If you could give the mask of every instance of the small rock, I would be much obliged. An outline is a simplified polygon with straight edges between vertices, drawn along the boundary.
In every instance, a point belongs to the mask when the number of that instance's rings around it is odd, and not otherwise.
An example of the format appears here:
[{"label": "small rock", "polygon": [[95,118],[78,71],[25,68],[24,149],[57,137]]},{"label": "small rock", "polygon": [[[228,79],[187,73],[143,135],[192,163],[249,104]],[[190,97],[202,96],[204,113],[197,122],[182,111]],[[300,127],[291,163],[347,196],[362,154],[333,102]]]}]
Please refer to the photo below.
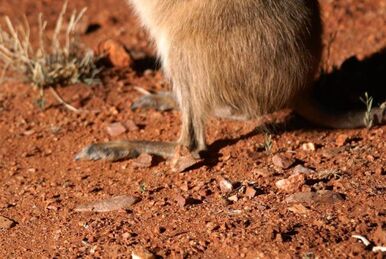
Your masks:
[{"label": "small rock", "polygon": [[187,181],[185,181],[180,187],[180,189],[186,192],[189,190],[189,185]]},{"label": "small rock", "polygon": [[122,134],[126,132],[126,129],[121,123],[117,122],[118,123],[113,123],[107,126],[106,129],[107,132],[110,136],[114,137]]},{"label": "small rock", "polygon": [[287,169],[292,166],[295,162],[295,160],[294,159],[285,157],[281,155],[275,155],[272,157],[272,161],[274,165],[278,167],[283,169]]},{"label": "small rock", "polygon": [[230,196],[227,198],[229,201],[236,202],[238,201],[238,195],[236,194],[231,196]]},{"label": "small rock", "polygon": [[349,138],[349,136],[345,134],[341,134],[339,135],[338,135],[335,142],[338,147],[340,147],[346,144]]},{"label": "small rock", "polygon": [[301,192],[293,194],[287,197],[285,200],[288,203],[333,203],[344,200],[344,196],[341,194],[333,191],[325,190],[320,190],[322,191],[312,192]]},{"label": "small rock", "polygon": [[257,168],[253,170],[253,173],[255,176],[264,178],[269,177],[273,175],[274,174],[267,169],[257,169]]},{"label": "small rock", "polygon": [[385,171],[383,167],[381,166],[377,167],[375,170],[375,174],[380,176],[385,175]]},{"label": "small rock", "polygon": [[131,233],[127,232],[126,232],[122,234],[122,238],[126,240],[127,239],[131,237],[132,236]]},{"label": "small rock", "polygon": [[153,158],[150,154],[142,153],[137,158],[133,160],[133,166],[139,168],[150,168],[152,164]]},{"label": "small rock", "polygon": [[189,155],[187,156],[183,156],[176,159],[171,163],[173,163],[172,170],[179,173],[183,172],[196,164],[202,160],[198,160],[193,157]]},{"label": "small rock", "polygon": [[308,151],[315,151],[316,149],[315,144],[313,143],[305,143],[303,144],[302,144],[301,148],[303,149],[301,150]]},{"label": "small rock", "polygon": [[175,196],[175,200],[180,207],[183,207],[187,205],[187,199],[182,196],[183,195],[178,194]]},{"label": "small rock", "polygon": [[288,208],[289,211],[299,214],[305,214],[309,213],[310,210],[305,207],[304,205],[300,204],[296,204]]},{"label": "small rock", "polygon": [[195,199],[191,197],[184,198],[182,195],[178,194],[175,197],[175,199],[177,203],[180,207],[184,207],[188,205],[200,204],[203,201],[196,199]]},{"label": "small rock", "polygon": [[11,228],[15,226],[16,224],[16,222],[11,219],[10,219],[6,217],[0,216],[0,230],[6,230]]},{"label": "small rock", "polygon": [[338,169],[339,170],[333,169],[325,169],[327,170],[323,170],[317,173],[316,175],[318,179],[323,180],[339,179],[343,174],[343,172]]},{"label": "small rock", "polygon": [[175,151],[175,154],[171,162],[172,171],[175,172],[183,172],[189,168],[202,161],[201,159],[196,159],[198,158],[193,157],[192,153],[187,150],[187,148],[178,145]]},{"label": "small rock", "polygon": [[129,120],[125,122],[125,124],[126,128],[130,131],[138,131],[139,129],[138,125],[132,120]]},{"label": "small rock", "polygon": [[112,106],[110,107],[108,112],[110,113],[108,114],[116,115],[120,114],[119,113],[118,109],[116,107]]},{"label": "small rock", "polygon": [[27,130],[23,132],[23,135],[28,136],[30,136],[35,133],[35,130],[30,129],[32,130]]},{"label": "small rock", "polygon": [[334,148],[332,149],[324,149],[322,152],[322,156],[326,158],[332,158],[336,156],[341,152],[340,148]]},{"label": "small rock", "polygon": [[53,134],[57,134],[61,131],[61,127],[56,125],[52,125],[50,128],[51,133]]},{"label": "small rock", "polygon": [[255,197],[257,193],[257,191],[254,187],[250,186],[249,185],[246,189],[245,194],[247,197],[251,199]]},{"label": "small rock", "polygon": [[299,174],[294,174],[289,177],[290,178],[280,180],[275,183],[275,184],[277,188],[286,192],[293,192],[299,190],[305,183],[305,176],[302,174],[297,173]]},{"label": "small rock", "polygon": [[156,259],[156,256],[152,253],[146,249],[142,248],[137,248],[132,252],[131,257],[132,255],[132,259]]},{"label": "small rock", "polygon": [[232,182],[231,182],[227,179],[221,176],[219,177],[218,178],[218,182],[221,192],[225,193],[229,193],[233,191],[233,186]]},{"label": "small rock", "polygon": [[210,233],[211,233],[219,229],[220,227],[219,225],[213,222],[209,222],[206,224],[207,232]]},{"label": "small rock", "polygon": [[49,205],[45,208],[48,210],[58,211],[60,208],[61,207],[53,205]]},{"label": "small rock", "polygon": [[377,228],[373,234],[373,240],[377,245],[382,246],[386,246],[386,225],[382,226],[382,224],[381,223]]},{"label": "small rock", "polygon": [[231,209],[226,212],[230,215],[239,215],[243,213],[243,211],[241,210],[237,210]]},{"label": "small rock", "polygon": [[127,67],[132,63],[132,59],[126,50],[123,44],[114,40],[109,39],[107,40],[102,42],[98,45],[96,53],[99,55],[105,55],[108,60],[113,66],[118,67]]},{"label": "small rock", "polygon": [[297,165],[293,170],[293,173],[296,174],[312,174],[316,172],[312,169],[305,167],[301,165]]},{"label": "small rock", "polygon": [[367,155],[366,158],[368,161],[373,162],[374,162],[375,159],[374,156],[370,155]]},{"label": "small rock", "polygon": [[212,191],[208,189],[203,189],[201,190],[197,193],[201,196],[201,200],[205,199],[206,197],[212,194]]},{"label": "small rock", "polygon": [[123,196],[118,196],[107,199],[80,205],[75,208],[75,211],[80,212],[107,212],[114,211],[122,209],[126,209],[138,202],[140,201],[140,198],[134,196],[130,196],[122,195]]}]

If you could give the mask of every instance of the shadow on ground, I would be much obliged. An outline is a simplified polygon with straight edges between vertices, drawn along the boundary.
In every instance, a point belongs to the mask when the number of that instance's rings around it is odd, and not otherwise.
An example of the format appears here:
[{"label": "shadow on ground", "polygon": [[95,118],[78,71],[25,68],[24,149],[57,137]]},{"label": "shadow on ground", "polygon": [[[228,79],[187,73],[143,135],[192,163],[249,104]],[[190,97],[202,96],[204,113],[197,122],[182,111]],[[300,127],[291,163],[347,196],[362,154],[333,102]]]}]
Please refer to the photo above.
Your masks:
[{"label": "shadow on ground", "polygon": [[[333,110],[339,111],[365,109],[365,105],[361,100],[366,92],[374,99],[373,106],[379,106],[382,102],[386,101],[386,47],[380,51],[363,60],[359,60],[355,57],[351,57],[344,62],[340,68],[335,69],[330,73],[322,74],[315,84],[314,98],[324,106],[328,107]],[[263,132],[269,132],[273,134],[280,134],[284,132],[292,131],[301,129],[306,131],[319,129],[326,130],[311,124],[298,116],[290,116],[285,122],[268,124],[254,130],[235,139],[223,139],[215,141],[209,146],[210,160],[209,164],[216,164],[218,160],[218,154],[221,149],[227,146],[232,145],[241,140],[247,139]]]},{"label": "shadow on ground", "polygon": [[377,106],[386,100],[386,47],[380,51],[361,61],[354,56],[346,60],[339,69],[336,69],[330,73],[326,74],[322,74],[316,84],[315,98],[324,104],[340,110],[350,109],[354,108],[363,109],[364,105],[360,99],[367,92],[369,96],[374,97],[374,106]]}]

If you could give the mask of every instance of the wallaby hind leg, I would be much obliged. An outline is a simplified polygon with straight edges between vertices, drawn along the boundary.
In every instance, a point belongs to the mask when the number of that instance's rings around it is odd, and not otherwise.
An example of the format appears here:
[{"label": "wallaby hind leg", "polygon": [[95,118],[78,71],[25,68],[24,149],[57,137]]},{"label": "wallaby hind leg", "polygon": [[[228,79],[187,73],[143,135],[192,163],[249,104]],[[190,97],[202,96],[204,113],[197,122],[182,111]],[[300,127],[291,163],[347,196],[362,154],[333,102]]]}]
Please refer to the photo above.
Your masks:
[{"label": "wallaby hind leg", "polygon": [[200,158],[200,152],[206,150],[205,131],[205,127],[203,118],[192,109],[194,108],[189,105],[187,105],[182,107],[181,112],[182,126],[180,136],[178,141],[179,145],[186,147],[192,154],[196,158]]},{"label": "wallaby hind leg", "polygon": [[115,161],[125,159],[135,158],[142,153],[147,153],[157,155],[166,158],[170,158],[174,156],[176,151],[176,146],[179,145],[186,147],[190,151],[191,151],[194,157],[199,158],[199,152],[206,149],[203,118],[194,111],[190,105],[185,105],[181,110],[182,127],[179,140],[176,142],[128,141],[115,141],[104,143],[97,143],[89,145],[76,155],[75,160],[106,160]]},{"label": "wallaby hind leg", "polygon": [[[103,143],[95,143],[87,146],[75,156],[75,160],[105,160],[114,161],[134,158],[143,153],[153,154],[165,158],[169,158],[173,157],[177,143],[175,142],[147,141],[140,140],[136,141],[114,141]],[[147,93],[132,104],[130,109],[134,110],[138,108],[154,108],[161,111],[174,109],[177,105],[172,93],[170,92],[161,92],[156,94],[151,93]]]},{"label": "wallaby hind leg", "polygon": [[134,158],[143,153],[153,154],[165,158],[169,158],[173,157],[174,151],[177,144],[173,142],[131,141],[110,141],[112,142],[101,143],[97,143],[89,145],[76,155],[75,158],[77,160],[102,160],[115,161]]}]

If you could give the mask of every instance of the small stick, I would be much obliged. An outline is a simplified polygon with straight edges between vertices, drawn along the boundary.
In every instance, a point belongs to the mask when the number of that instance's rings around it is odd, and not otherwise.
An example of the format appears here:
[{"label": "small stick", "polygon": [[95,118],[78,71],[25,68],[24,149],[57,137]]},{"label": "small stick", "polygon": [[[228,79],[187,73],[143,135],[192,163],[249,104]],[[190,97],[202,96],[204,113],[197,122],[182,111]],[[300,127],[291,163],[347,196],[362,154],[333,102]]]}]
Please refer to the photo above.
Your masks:
[{"label": "small stick", "polygon": [[151,95],[153,94],[149,91],[143,88],[138,86],[134,86],[134,89],[140,93],[144,95]]},{"label": "small stick", "polygon": [[71,105],[65,101],[64,100],[53,87],[51,87],[49,88],[51,92],[58,101],[68,109],[74,112],[78,113],[82,110],[80,110]]},{"label": "small stick", "polygon": [[358,239],[362,241],[362,242],[366,247],[370,245],[371,244],[369,240],[365,237],[360,235],[352,235],[352,237]]},{"label": "small stick", "polygon": [[[366,237],[359,235],[352,235],[352,237],[357,239],[361,240],[366,247],[370,246],[371,244],[371,243]],[[376,246],[372,247],[372,252],[386,252],[386,247],[384,246]]]},{"label": "small stick", "polygon": [[386,247],[384,246],[376,246],[372,248],[372,251],[375,252],[386,252]]}]

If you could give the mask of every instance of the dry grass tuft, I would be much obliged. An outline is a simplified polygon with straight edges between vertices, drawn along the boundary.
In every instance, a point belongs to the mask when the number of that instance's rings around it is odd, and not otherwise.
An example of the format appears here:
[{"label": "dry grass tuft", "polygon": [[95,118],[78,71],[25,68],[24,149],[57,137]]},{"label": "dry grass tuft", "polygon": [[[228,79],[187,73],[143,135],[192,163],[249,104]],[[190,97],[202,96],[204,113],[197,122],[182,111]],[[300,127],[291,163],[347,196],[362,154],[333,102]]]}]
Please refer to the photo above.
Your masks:
[{"label": "dry grass tuft", "polygon": [[367,128],[371,128],[373,125],[373,116],[371,112],[373,107],[373,97],[369,96],[367,92],[365,92],[364,98],[360,97],[360,99],[362,102],[362,103],[366,105],[366,110],[365,114],[364,119],[363,118],[365,124]]},{"label": "dry grass tuft", "polygon": [[74,111],[78,110],[65,102],[56,91],[53,87],[79,83],[93,84],[99,81],[97,77],[100,71],[95,64],[99,58],[94,56],[93,51],[85,49],[81,47],[76,37],[77,27],[86,10],[86,7],[79,12],[74,11],[70,17],[67,24],[64,26],[65,14],[67,10],[67,0],[64,4],[57,20],[54,32],[50,40],[47,36],[46,31],[47,22],[43,20],[43,15],[39,14],[38,18],[39,30],[39,43],[37,48],[31,47],[30,32],[30,27],[26,18],[24,24],[15,27],[9,17],[5,17],[6,30],[0,27],[0,62],[3,63],[3,70],[1,75],[3,79],[7,71],[12,71],[22,76],[24,80],[40,90],[40,106],[44,106],[44,98],[43,100],[44,89],[49,88],[56,98],[68,108]]}]

